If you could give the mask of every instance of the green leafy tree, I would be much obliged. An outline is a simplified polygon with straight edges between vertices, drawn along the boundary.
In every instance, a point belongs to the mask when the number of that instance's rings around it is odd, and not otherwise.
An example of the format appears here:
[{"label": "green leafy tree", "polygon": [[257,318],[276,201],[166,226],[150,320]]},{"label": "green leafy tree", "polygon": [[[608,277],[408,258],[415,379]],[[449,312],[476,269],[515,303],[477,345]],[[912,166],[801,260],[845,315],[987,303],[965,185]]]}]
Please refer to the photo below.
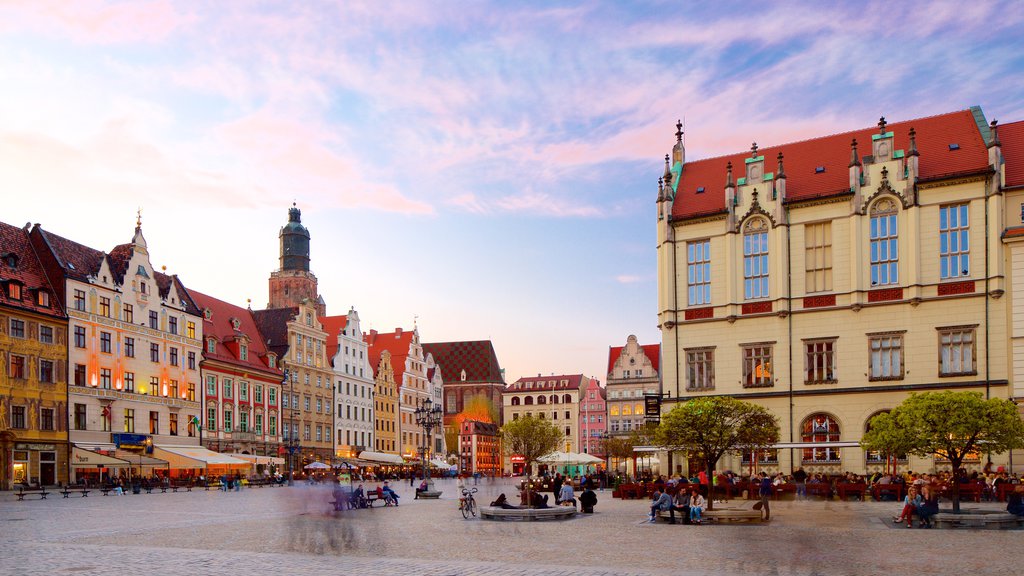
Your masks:
[{"label": "green leafy tree", "polygon": [[[727,452],[766,449],[779,441],[779,427],[777,419],[764,407],[730,397],[707,397],[694,399],[676,406],[662,417],[661,424],[655,429],[654,438],[656,444],[674,450],[686,450],[703,462],[710,483],[717,463]],[[708,497],[708,510],[713,509],[713,498]]]},{"label": "green leafy tree", "polygon": [[608,457],[621,460],[633,457],[634,444],[633,437],[613,436],[603,440],[604,452]]},{"label": "green leafy tree", "polygon": [[862,438],[861,444],[865,449],[893,453],[903,452],[920,456],[934,456],[950,461],[953,470],[952,497],[954,512],[960,511],[959,486],[962,463],[967,456],[976,453],[1000,453],[1024,447],[1024,424],[1014,403],[1006,399],[984,399],[980,393],[971,392],[942,391],[913,394],[890,412],[873,417],[869,429]]},{"label": "green leafy tree", "polygon": [[564,439],[564,435],[562,431],[548,420],[527,416],[506,423],[502,428],[502,442],[505,453],[509,455],[518,455],[524,458],[524,469],[528,476],[534,462],[541,457],[558,450]]}]

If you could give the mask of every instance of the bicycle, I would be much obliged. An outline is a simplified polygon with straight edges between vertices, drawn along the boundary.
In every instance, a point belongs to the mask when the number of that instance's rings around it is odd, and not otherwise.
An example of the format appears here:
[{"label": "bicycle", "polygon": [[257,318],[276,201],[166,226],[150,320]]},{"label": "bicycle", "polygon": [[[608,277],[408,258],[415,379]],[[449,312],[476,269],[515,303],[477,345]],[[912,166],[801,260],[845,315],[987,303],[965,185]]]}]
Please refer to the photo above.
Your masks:
[{"label": "bicycle", "polygon": [[472,514],[475,518],[477,509],[476,503],[473,494],[477,492],[477,488],[470,489],[462,488],[462,497],[460,498],[459,509],[462,513],[464,518],[468,519]]}]

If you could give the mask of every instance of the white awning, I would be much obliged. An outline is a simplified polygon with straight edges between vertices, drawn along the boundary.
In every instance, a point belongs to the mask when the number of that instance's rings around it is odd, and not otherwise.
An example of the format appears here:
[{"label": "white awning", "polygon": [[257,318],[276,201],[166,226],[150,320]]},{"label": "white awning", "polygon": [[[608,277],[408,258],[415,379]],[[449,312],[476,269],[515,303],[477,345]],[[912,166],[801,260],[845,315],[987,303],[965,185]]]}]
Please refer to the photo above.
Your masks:
[{"label": "white awning", "polygon": [[405,460],[400,455],[370,451],[364,451],[359,454],[359,459],[380,463],[396,465],[405,465]]},{"label": "white awning", "polygon": [[435,458],[429,461],[429,462],[432,467],[437,468],[443,469],[447,469],[451,466],[444,460],[439,458]]},{"label": "white awning", "polygon": [[211,466],[244,467],[253,465],[250,461],[237,459],[225,454],[214,452],[199,446],[154,446],[154,454],[170,463],[170,467],[174,469],[199,469]]},{"label": "white awning", "polygon": [[84,449],[74,445],[72,452],[71,467],[83,467],[94,468],[98,467],[119,468],[130,467],[130,463],[120,459]]},{"label": "white awning", "polygon": [[125,450],[118,450],[114,453],[117,457],[130,463],[133,467],[137,466],[141,468],[169,468],[169,463],[165,460],[158,459],[143,454],[139,454]]},{"label": "white awning", "polygon": [[89,451],[113,452],[117,449],[114,444],[108,443],[80,442],[75,442],[73,446]]},{"label": "white awning", "polygon": [[285,465],[285,459],[280,457],[244,454],[231,454],[231,457],[248,461],[257,464],[262,464],[266,465],[275,464],[281,466]]}]

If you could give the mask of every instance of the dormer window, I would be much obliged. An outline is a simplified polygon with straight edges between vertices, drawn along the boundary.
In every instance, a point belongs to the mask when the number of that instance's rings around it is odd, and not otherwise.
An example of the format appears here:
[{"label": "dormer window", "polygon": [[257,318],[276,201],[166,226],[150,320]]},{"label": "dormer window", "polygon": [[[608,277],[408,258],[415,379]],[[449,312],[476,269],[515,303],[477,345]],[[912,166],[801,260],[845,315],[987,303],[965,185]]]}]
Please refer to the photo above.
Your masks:
[{"label": "dormer window", "polygon": [[141,282],[140,285],[140,290],[142,294],[148,294],[148,290],[147,283],[145,282]]},{"label": "dormer window", "polygon": [[208,338],[210,339],[207,339],[207,353],[212,354],[215,352],[216,348],[216,340],[212,338]]},{"label": "dormer window", "polygon": [[273,354],[268,354],[268,365],[271,369],[276,368],[276,356]]},{"label": "dormer window", "polygon": [[212,319],[213,314],[212,310],[208,308],[204,308],[203,313],[203,315],[204,319],[208,321]]},{"label": "dormer window", "polygon": [[239,350],[239,358],[244,361],[249,359],[248,358],[248,349],[247,345],[243,344],[241,344]]},{"label": "dormer window", "polygon": [[36,302],[38,306],[45,307],[50,307],[50,302],[49,293],[43,290],[38,290],[36,294]]},{"label": "dormer window", "polygon": [[237,318],[231,318],[230,321],[233,330],[238,331],[240,328],[240,320]]},{"label": "dormer window", "polygon": [[7,293],[8,297],[12,300],[22,300],[22,285],[14,281],[10,281],[7,285]]},{"label": "dormer window", "polygon": [[9,253],[4,256],[4,263],[9,267],[13,269],[17,267],[18,261],[18,256],[13,253]]}]

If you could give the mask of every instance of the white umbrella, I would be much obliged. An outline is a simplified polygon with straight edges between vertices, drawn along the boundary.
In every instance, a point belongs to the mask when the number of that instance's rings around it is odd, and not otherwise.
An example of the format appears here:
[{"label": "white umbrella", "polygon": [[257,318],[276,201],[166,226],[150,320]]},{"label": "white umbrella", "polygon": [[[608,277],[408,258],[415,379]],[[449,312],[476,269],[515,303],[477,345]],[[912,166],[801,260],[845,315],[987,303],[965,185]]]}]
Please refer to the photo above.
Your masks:
[{"label": "white umbrella", "polygon": [[330,466],[321,462],[313,462],[303,467],[306,469],[329,469]]},{"label": "white umbrella", "polygon": [[576,463],[581,464],[593,464],[602,463],[603,460],[592,455],[584,453],[572,453],[577,459]]}]

